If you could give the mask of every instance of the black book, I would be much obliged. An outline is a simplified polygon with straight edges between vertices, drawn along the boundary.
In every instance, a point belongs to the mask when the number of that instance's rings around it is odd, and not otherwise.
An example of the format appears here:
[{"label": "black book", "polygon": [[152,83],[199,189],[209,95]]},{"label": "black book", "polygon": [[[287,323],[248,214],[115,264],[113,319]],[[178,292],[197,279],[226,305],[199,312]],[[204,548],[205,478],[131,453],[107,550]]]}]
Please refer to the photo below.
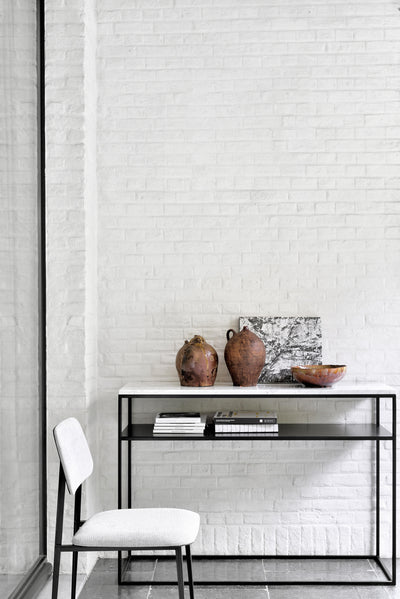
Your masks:
[{"label": "black book", "polygon": [[163,413],[158,413],[155,419],[155,423],[197,423],[201,422],[201,417],[200,413],[196,412],[161,412]]}]

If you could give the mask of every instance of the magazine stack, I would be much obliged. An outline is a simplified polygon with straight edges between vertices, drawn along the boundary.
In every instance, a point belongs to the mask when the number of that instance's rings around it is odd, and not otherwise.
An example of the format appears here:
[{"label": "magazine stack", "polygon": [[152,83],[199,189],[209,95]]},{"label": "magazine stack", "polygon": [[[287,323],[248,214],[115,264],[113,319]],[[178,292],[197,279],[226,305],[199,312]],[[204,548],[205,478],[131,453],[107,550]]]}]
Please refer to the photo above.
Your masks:
[{"label": "magazine stack", "polygon": [[205,416],[203,418],[199,412],[162,412],[157,414],[154,424],[153,431],[153,435],[167,435],[171,436],[176,435],[203,436],[206,422]]},{"label": "magazine stack", "polygon": [[252,412],[238,411],[219,411],[215,413],[213,420],[215,427],[215,434],[238,434],[243,435],[263,433],[264,434],[277,434],[279,430],[277,415],[275,412],[265,411],[256,411]]}]

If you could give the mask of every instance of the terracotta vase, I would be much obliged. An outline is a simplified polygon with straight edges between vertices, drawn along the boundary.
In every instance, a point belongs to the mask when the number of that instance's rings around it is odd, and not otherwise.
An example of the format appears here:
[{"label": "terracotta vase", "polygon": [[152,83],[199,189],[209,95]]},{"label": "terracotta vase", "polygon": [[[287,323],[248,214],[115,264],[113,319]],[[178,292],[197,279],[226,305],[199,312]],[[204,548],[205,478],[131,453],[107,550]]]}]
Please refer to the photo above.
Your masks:
[{"label": "terracotta vase", "polygon": [[203,337],[196,335],[189,341],[186,340],[184,344],[177,354],[176,359],[176,366],[181,384],[182,386],[201,387],[213,386],[216,378],[218,366],[218,355],[215,349],[205,341]]},{"label": "terracotta vase", "polygon": [[[226,363],[234,385],[245,387],[257,385],[259,376],[265,363],[266,353],[264,344],[260,338],[254,333],[249,330],[247,326],[244,326],[241,332],[237,333],[232,329],[227,330],[227,342],[224,355]],[[232,337],[229,336],[232,332]]]}]

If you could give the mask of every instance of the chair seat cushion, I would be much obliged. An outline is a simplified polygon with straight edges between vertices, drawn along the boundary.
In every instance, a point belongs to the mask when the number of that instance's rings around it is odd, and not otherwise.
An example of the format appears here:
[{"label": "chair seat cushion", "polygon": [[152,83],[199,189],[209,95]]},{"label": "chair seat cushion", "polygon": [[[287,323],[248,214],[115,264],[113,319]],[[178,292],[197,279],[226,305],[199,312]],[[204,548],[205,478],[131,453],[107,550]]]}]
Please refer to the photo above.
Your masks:
[{"label": "chair seat cushion", "polygon": [[111,510],[97,513],[86,521],[75,534],[72,540],[73,544],[87,547],[91,546],[108,547],[134,548],[180,546],[191,544],[197,537],[200,521],[199,514],[185,509],[163,508],[144,508],[142,509],[129,509]]}]

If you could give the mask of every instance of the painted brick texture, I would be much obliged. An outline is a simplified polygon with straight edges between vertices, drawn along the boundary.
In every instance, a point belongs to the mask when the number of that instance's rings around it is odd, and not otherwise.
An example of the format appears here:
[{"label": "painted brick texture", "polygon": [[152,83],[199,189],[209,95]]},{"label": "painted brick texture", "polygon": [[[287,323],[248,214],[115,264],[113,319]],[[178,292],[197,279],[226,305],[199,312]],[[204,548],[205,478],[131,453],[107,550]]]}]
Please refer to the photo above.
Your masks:
[{"label": "painted brick texture", "polygon": [[[400,215],[398,167],[400,119],[398,90],[399,18],[395,2],[299,2],[255,0],[249,4],[233,0],[125,2],[121,0],[98,0],[98,64],[99,302],[99,371],[104,430],[102,496],[106,506],[115,505],[116,463],[116,388],[133,380],[176,380],[173,358],[185,339],[198,332],[217,348],[221,359],[218,381],[229,381],[223,358],[226,329],[238,325],[238,315],[321,315],[325,361],[349,364],[349,377],[399,383],[399,285],[398,280]],[[134,444],[135,504],[139,505],[177,504],[201,511],[203,526],[195,551],[243,553],[362,552],[371,550],[373,476],[370,471],[371,443],[304,443],[288,444],[242,443],[203,445],[167,443]],[[332,406],[287,402],[277,406],[283,421],[345,420],[368,420],[370,405],[336,403]],[[135,407],[143,421],[160,407],[155,404]],[[389,489],[385,487],[383,501],[389,504]],[[180,401],[168,407],[183,407]]]},{"label": "painted brick texture", "polygon": [[[97,273],[96,106],[97,101],[95,75],[96,22],[93,0],[74,0],[65,5],[51,0],[46,3],[46,152],[47,234],[47,288],[48,446],[49,450],[48,479],[49,492],[48,511],[50,560],[53,552],[59,462],[51,429],[61,420],[72,415],[79,419],[88,437],[95,460],[97,456],[98,423],[97,418]],[[89,481],[83,497],[83,512],[84,517],[101,507],[95,474]],[[67,495],[66,508],[66,531],[72,532],[73,499]],[[80,567],[93,564],[94,555],[84,553],[80,559]],[[70,568],[70,556],[61,559],[62,570]]]},{"label": "painted brick texture", "polygon": [[[117,456],[116,392],[128,380],[176,380],[175,354],[185,339],[198,332],[217,348],[220,358],[219,382],[230,380],[223,361],[226,329],[237,328],[239,315],[318,315],[322,317],[324,361],[349,364],[348,378],[400,384],[399,299],[400,212],[398,167],[400,143],[399,78],[400,22],[396,2],[281,0],[215,0],[97,0],[97,113],[98,277],[97,318],[101,464],[100,497],[104,509],[116,506]],[[281,443],[188,444],[163,442],[134,445],[135,504],[139,506],[171,504],[200,510],[203,524],[194,552],[269,553],[369,553],[372,544],[374,483],[369,462],[374,448],[368,443]],[[64,155],[49,166],[55,187],[71,208],[66,216],[78,226],[77,245],[70,248],[79,261],[76,284],[66,271],[64,292],[76,288],[81,303],[81,243],[88,244],[91,231],[81,223],[81,208],[65,190],[81,191],[83,122],[80,20],[70,22],[60,51],[71,104],[52,128],[56,137],[66,130],[77,143],[59,151],[68,153],[68,188],[56,176],[65,169]],[[282,421],[367,421],[371,416],[370,402],[285,402],[264,406],[278,409]],[[161,405],[151,401],[134,406],[139,419],[148,420]],[[390,488],[384,484],[382,504],[390,507]],[[60,260],[65,263],[66,238],[62,236]],[[58,100],[65,91],[62,81],[53,95]],[[383,523],[385,539],[389,541],[387,512]],[[224,408],[225,404],[204,404],[203,409]],[[76,49],[70,42],[75,33],[80,38]],[[50,83],[58,78],[57,70],[49,73]],[[169,409],[183,407],[179,401],[168,404]]]}]

